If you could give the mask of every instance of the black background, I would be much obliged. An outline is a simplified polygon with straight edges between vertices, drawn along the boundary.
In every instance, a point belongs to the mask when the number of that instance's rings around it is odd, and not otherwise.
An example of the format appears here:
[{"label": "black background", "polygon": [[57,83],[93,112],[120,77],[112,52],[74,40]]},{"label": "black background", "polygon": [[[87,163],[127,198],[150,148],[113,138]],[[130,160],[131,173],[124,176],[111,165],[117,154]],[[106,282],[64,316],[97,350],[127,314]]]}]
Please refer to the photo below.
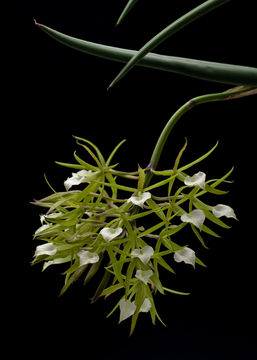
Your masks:
[{"label": "black background", "polygon": [[[33,18],[41,23],[73,36],[91,41],[127,48],[138,49],[149,39],[173,20],[200,3],[200,1],[140,1],[120,26],[115,28],[115,23],[127,1],[80,1],[39,0],[15,3],[15,65],[13,69],[9,130],[12,135],[8,151],[15,147],[15,171],[12,175],[15,203],[18,208],[16,221],[11,223],[10,253],[14,252],[17,257],[10,281],[9,335],[15,345],[11,350],[27,357],[41,355],[51,357],[56,350],[60,356],[115,359],[139,358],[158,359],[256,359],[255,325],[256,321],[256,281],[255,182],[256,152],[255,141],[256,96],[231,101],[203,105],[186,114],[175,127],[162,156],[159,169],[171,167],[186,137],[189,143],[183,162],[191,161],[208,150],[219,140],[219,148],[196,171],[205,171],[208,177],[220,177],[235,165],[230,193],[218,202],[230,204],[235,210],[240,222],[230,221],[232,229],[220,232],[221,239],[208,239],[209,250],[202,250],[192,234],[192,244],[209,268],[205,269],[198,267],[195,272],[188,266],[176,267],[177,275],[171,278],[165,274],[168,286],[191,292],[189,297],[168,295],[156,297],[157,308],[167,327],[157,324],[154,328],[147,316],[142,315],[132,337],[128,337],[129,321],[118,325],[118,313],[105,319],[115,300],[108,299],[90,306],[89,299],[94,290],[94,282],[85,288],[79,282],[62,297],[58,297],[64,278],[56,266],[41,273],[41,265],[31,267],[30,263],[36,245],[32,238],[33,233],[39,226],[39,210],[28,203],[49,194],[49,189],[44,180],[44,172],[56,189],[63,190],[63,182],[70,174],[69,170],[58,167],[53,161],[72,162],[73,152],[77,148],[72,135],[84,137],[95,143],[107,155],[121,139],[128,139],[117,155],[116,160],[124,170],[135,170],[138,163],[143,167],[147,165],[156,140],[166,122],[177,108],[191,98],[203,94],[225,90],[232,86],[212,83],[149,69],[135,68],[110,91],[105,90],[123,65],[74,51],[55,42],[33,24]],[[253,1],[240,2],[232,1],[193,23],[158,47],[154,52],[252,66],[257,66],[257,56],[254,47],[256,36]]]}]

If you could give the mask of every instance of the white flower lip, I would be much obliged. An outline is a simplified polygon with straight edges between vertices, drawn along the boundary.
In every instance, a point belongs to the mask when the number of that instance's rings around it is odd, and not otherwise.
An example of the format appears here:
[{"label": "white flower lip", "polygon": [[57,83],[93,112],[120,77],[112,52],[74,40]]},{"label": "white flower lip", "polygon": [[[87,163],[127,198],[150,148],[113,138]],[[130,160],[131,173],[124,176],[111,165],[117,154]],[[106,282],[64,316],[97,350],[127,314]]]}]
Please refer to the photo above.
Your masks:
[{"label": "white flower lip", "polygon": [[229,206],[222,204],[218,204],[212,208],[212,213],[218,218],[224,216],[228,218],[233,218],[237,220],[237,218],[233,209]]},{"label": "white flower lip", "polygon": [[92,170],[81,170],[76,173],[72,173],[72,177],[66,179],[64,183],[64,185],[67,192],[73,185],[78,185],[84,182],[89,182],[93,175]]},{"label": "white flower lip", "polygon": [[147,312],[151,309],[152,305],[149,299],[147,298],[146,297],[141,307],[140,308],[140,312],[145,312],[145,313]]},{"label": "white flower lip", "polygon": [[136,305],[128,300],[122,299],[119,304],[120,310],[120,316],[119,323],[124,320],[128,318],[134,314],[136,310]]},{"label": "white flower lip", "polygon": [[56,254],[57,250],[56,246],[52,243],[45,243],[47,244],[40,245],[36,247],[35,256],[36,257],[37,257],[41,255],[47,255],[51,256]]},{"label": "white flower lip", "polygon": [[91,263],[95,263],[99,261],[99,257],[97,253],[95,253],[85,250],[80,250],[77,254],[79,258],[80,263],[80,267],[81,266]]},{"label": "white flower lip", "polygon": [[203,211],[198,209],[195,209],[189,213],[186,213],[181,216],[181,221],[184,222],[192,223],[192,224],[201,229],[203,225],[204,219],[205,221],[205,216]]},{"label": "white flower lip", "polygon": [[151,270],[137,270],[136,273],[135,277],[137,278],[145,284],[147,284],[147,283],[149,279],[153,274],[153,271]]},{"label": "white flower lip", "polygon": [[199,171],[199,172],[190,177],[191,176],[186,176],[184,180],[184,184],[190,186],[194,186],[198,185],[200,188],[204,189],[205,185],[206,174],[203,172]]},{"label": "white flower lip", "polygon": [[151,193],[149,192],[145,192],[140,194],[140,193],[136,195],[132,195],[127,201],[127,202],[131,202],[135,205],[142,207],[146,200],[150,199],[151,197]]},{"label": "white flower lip", "polygon": [[[135,303],[128,300],[122,299],[119,304],[120,310],[120,316],[119,323],[124,320],[135,314],[136,309],[136,307]],[[146,313],[151,309],[152,305],[149,299],[147,298],[146,297],[142,305],[141,306],[139,311],[142,312]]]},{"label": "white flower lip", "polygon": [[132,256],[137,257],[142,261],[142,263],[146,265],[149,261],[151,257],[154,253],[154,249],[150,246],[146,246],[139,250],[140,249],[136,249],[131,252],[131,254]]},{"label": "white flower lip", "polygon": [[179,263],[180,262],[184,262],[187,264],[191,264],[194,268],[195,266],[195,254],[194,250],[191,249],[187,247],[186,247],[179,250],[174,253],[174,260]]},{"label": "white flower lip", "polygon": [[120,227],[115,228],[105,227],[100,232],[105,241],[109,242],[118,236],[122,233],[122,228]]}]

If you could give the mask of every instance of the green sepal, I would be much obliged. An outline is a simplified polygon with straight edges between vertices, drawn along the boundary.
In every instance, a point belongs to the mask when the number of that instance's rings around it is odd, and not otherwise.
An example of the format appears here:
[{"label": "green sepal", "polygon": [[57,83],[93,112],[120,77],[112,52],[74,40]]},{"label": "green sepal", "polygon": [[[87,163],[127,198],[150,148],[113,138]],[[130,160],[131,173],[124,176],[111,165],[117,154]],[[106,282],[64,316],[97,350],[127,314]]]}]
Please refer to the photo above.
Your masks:
[{"label": "green sepal", "polygon": [[203,238],[199,232],[193,224],[190,224],[193,231],[196,236],[204,248],[208,249],[208,248],[203,239]]},{"label": "green sepal", "polygon": [[69,168],[77,169],[81,170],[86,168],[82,165],[78,164],[65,163],[63,162],[55,161],[55,163],[61,166]]},{"label": "green sepal", "polygon": [[160,256],[156,256],[155,258],[158,263],[159,264],[167,270],[172,273],[175,274],[175,272],[164,259]]},{"label": "green sepal", "polygon": [[111,278],[111,274],[107,271],[105,271],[102,279],[94,295],[90,300],[91,300],[91,303],[93,303],[98,300],[101,295],[103,291],[107,286]]},{"label": "green sepal", "polygon": [[190,295],[190,293],[187,293],[171,289],[164,287],[163,288],[164,290],[171,293],[179,295]]},{"label": "green sepal", "polygon": [[215,150],[218,145],[219,142],[217,140],[217,143],[206,153],[200,157],[188,164],[178,169],[178,172],[182,172],[182,171],[186,170],[191,167],[202,161],[206,158]]},{"label": "green sepal", "polygon": [[140,309],[145,299],[146,292],[145,289],[145,285],[139,282],[137,286],[136,291],[135,300],[136,310],[132,317],[131,322],[130,334],[131,336],[135,328],[136,324],[140,311]]},{"label": "green sepal", "polygon": [[162,209],[152,198],[151,198],[146,201],[146,202],[150,208],[154,211],[159,218],[161,218],[161,220],[166,221],[166,217]]},{"label": "green sepal", "polygon": [[137,193],[137,189],[135,188],[125,186],[117,184],[116,182],[116,184],[112,184],[100,181],[95,180],[91,180],[99,184],[100,185],[104,185],[109,187],[118,189],[126,191],[135,193],[136,191]]},{"label": "green sepal", "polygon": [[166,325],[162,320],[159,315],[156,309],[154,301],[150,288],[147,285],[146,290],[146,292],[147,296],[151,302],[152,306],[150,310],[150,312],[153,324],[155,324],[155,318],[157,315],[158,320],[162,323],[162,325],[166,327]]},{"label": "green sepal", "polygon": [[85,285],[92,279],[99,269],[99,267],[100,267],[103,260],[103,253],[100,253],[99,256],[99,261],[95,263],[92,264],[84,280],[83,285]]},{"label": "green sepal", "polygon": [[204,263],[197,257],[196,256],[195,261],[197,264],[206,268],[207,267],[205,263]]},{"label": "green sepal", "polygon": [[128,295],[131,282],[131,281],[135,267],[136,267],[136,263],[135,259],[132,259],[129,264],[126,275],[125,284],[125,297],[127,298]]},{"label": "green sepal", "polygon": [[149,186],[144,189],[144,191],[149,191],[154,189],[165,185],[169,183],[174,177],[174,179],[179,175],[177,174],[173,175],[172,175],[168,178],[159,182]]},{"label": "green sepal", "polygon": [[122,286],[124,286],[123,275],[122,277],[121,270],[121,265],[118,263],[112,248],[111,246],[110,246],[106,248],[106,250],[108,253],[110,259],[113,266],[114,272],[117,279]]},{"label": "green sepal", "polygon": [[[99,168],[100,168],[105,165],[105,161],[103,157],[103,156],[98,148],[98,147],[88,140],[75,136],[74,137],[77,141],[77,143],[85,149],[95,161],[97,164]],[[79,143],[79,141],[82,141],[90,145],[96,152],[97,156],[95,155],[89,147],[84,144]]]},{"label": "green sepal", "polygon": [[228,191],[224,191],[219,189],[213,188],[215,187],[209,186],[206,182],[205,187],[204,189],[208,192],[216,195],[223,195],[228,193]]},{"label": "green sepal", "polygon": [[121,289],[125,287],[124,286],[120,284],[114,284],[116,285],[112,285],[108,287],[103,290],[100,296],[105,296],[105,298],[106,298],[110,295],[116,292],[116,291]]},{"label": "green sepal", "polygon": [[220,235],[216,234],[215,232],[205,225],[202,225],[201,230],[201,231],[205,232],[214,237],[219,238],[220,238]]},{"label": "green sepal", "polygon": [[154,272],[150,279],[153,283],[155,287],[160,293],[164,295],[165,293],[163,287],[159,278],[155,272]]},{"label": "green sepal", "polygon": [[73,155],[74,157],[80,165],[82,165],[84,169],[88,170],[97,171],[99,170],[99,168],[90,164],[89,164],[80,158],[76,153],[76,152],[75,150]]}]

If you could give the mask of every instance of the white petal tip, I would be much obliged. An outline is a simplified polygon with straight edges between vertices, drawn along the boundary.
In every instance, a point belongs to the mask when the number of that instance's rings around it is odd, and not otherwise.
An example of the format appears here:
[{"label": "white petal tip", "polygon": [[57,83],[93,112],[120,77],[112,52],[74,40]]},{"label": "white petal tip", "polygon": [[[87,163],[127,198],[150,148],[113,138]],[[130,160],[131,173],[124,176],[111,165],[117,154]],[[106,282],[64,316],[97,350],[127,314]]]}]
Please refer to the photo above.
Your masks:
[{"label": "white petal tip", "polygon": [[205,218],[204,212],[202,210],[196,209],[192,211],[193,212],[183,214],[181,217],[181,221],[184,222],[191,223],[197,227],[201,229],[203,225]]},{"label": "white petal tip", "polygon": [[219,204],[215,206],[212,209],[213,214],[218,218],[224,216],[228,218],[233,218],[237,220],[238,220],[233,209],[229,206],[223,204]]},{"label": "white petal tip", "polygon": [[100,232],[100,233],[105,241],[109,242],[120,235],[122,233],[123,229],[120,227],[116,228],[104,227]]},{"label": "white petal tip", "polygon": [[186,247],[179,250],[174,253],[174,260],[179,263],[180,262],[184,262],[191,265],[195,268],[195,254],[194,250],[191,249],[187,247]]},{"label": "white petal tip", "polygon": [[136,305],[128,300],[122,299],[120,302],[119,307],[120,305],[120,316],[119,323],[125,320],[134,314],[136,310]]},{"label": "white petal tip", "polygon": [[204,189],[205,185],[206,174],[203,172],[199,171],[199,172],[190,177],[191,176],[186,176],[184,180],[184,184],[188,186],[197,186],[197,184],[200,188]]},{"label": "white petal tip", "polygon": [[127,201],[127,202],[131,202],[135,205],[142,207],[143,207],[143,206],[145,202],[146,201],[151,198],[151,193],[149,192],[144,192],[144,193],[136,195],[131,196]]}]

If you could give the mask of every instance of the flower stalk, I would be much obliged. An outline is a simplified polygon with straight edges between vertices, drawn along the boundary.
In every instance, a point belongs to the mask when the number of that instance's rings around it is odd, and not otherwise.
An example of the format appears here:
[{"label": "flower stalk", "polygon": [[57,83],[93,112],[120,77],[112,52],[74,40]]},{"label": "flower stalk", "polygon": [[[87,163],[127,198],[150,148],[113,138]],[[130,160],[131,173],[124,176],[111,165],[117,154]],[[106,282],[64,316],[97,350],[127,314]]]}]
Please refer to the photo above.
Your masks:
[{"label": "flower stalk", "polygon": [[[244,86],[240,87],[236,87],[220,93],[215,93],[198,96],[188,101],[183,105],[174,113],[165,126],[160,135],[158,139],[152,154],[150,162],[146,169],[156,170],[163,148],[171,132],[175,125],[178,121],[183,115],[194,107],[201,104],[212,102],[227,100],[235,99],[239,97],[252,95],[257,94],[257,88],[251,87]],[[153,175],[152,171],[148,171],[146,176],[145,183],[146,188],[149,184]]]}]

